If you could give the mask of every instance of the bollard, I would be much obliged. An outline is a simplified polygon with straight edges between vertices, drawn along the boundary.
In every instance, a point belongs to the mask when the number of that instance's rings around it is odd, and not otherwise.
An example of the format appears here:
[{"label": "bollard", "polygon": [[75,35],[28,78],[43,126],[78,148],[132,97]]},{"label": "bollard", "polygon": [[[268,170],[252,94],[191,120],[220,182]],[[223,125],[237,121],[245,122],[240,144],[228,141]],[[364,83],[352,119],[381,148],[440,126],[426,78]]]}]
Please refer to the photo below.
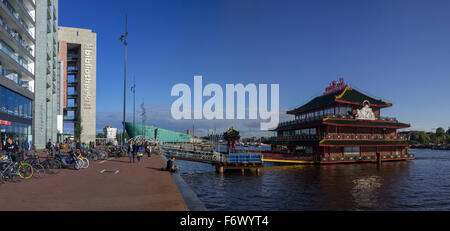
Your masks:
[{"label": "bollard", "polygon": [[378,153],[376,155],[377,160],[377,164],[381,164],[381,155],[382,154]]}]

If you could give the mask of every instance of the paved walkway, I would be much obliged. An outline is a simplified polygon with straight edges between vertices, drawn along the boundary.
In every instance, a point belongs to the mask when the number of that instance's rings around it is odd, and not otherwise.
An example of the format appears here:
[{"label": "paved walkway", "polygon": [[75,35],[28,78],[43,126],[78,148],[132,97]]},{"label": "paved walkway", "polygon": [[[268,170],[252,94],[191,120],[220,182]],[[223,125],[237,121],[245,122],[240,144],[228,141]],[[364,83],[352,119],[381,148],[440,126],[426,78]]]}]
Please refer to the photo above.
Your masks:
[{"label": "paved walkway", "polygon": [[[122,211],[188,211],[187,207],[169,172],[160,170],[164,165],[161,156],[153,155],[149,161],[145,156],[140,166],[136,163],[130,165],[128,157],[103,161],[92,162],[88,169],[75,170],[65,169],[56,175],[47,175],[40,179],[33,179],[16,183],[7,183],[0,186],[0,210],[5,211]],[[110,173],[100,173],[103,169],[113,170],[119,170],[118,174]]]}]

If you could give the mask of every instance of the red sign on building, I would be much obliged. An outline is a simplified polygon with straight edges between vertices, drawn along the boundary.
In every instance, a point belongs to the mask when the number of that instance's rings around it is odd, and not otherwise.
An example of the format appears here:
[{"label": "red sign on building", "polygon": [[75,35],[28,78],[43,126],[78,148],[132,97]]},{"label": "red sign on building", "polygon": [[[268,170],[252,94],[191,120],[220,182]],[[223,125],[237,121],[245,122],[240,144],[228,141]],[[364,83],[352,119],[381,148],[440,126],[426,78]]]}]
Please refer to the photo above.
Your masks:
[{"label": "red sign on building", "polygon": [[348,86],[347,85],[344,81],[344,78],[339,78],[339,82],[335,81],[334,80],[331,84],[330,82],[330,86],[325,89],[324,95],[330,94],[344,89]]}]

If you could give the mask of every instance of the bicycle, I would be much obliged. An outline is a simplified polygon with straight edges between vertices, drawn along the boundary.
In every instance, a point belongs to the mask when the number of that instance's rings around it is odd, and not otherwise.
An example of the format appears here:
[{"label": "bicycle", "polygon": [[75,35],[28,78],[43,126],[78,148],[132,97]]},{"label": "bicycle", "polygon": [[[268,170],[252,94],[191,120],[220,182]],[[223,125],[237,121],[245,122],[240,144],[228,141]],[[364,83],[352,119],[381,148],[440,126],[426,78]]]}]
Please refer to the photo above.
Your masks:
[{"label": "bicycle", "polygon": [[26,180],[30,179],[33,175],[34,171],[32,166],[28,163],[24,162],[20,160],[18,162],[12,161],[10,155],[4,155],[0,158],[2,161],[2,172],[1,170],[3,180],[7,180],[16,183],[22,180],[22,179]]},{"label": "bicycle", "polygon": [[75,158],[80,159],[83,163],[81,167],[81,168],[85,168],[85,169],[89,167],[89,159],[88,159],[84,157],[82,152],[80,150],[76,150],[78,151],[73,153],[75,154],[73,154]]},{"label": "bicycle", "polygon": [[24,160],[28,163],[33,167],[34,170],[34,172],[33,176],[37,178],[41,178],[45,176],[46,169],[40,162],[40,157],[36,154],[31,154],[31,156]]},{"label": "bicycle", "polygon": [[61,171],[62,167],[62,164],[60,160],[55,157],[52,156],[48,153],[44,161],[41,162],[42,167],[43,166],[47,173],[52,175],[57,174]]},{"label": "bicycle", "polygon": [[76,154],[72,151],[70,151],[69,154],[65,155],[56,154],[56,159],[60,162],[62,167],[66,168],[72,165],[77,170],[78,170],[82,168],[84,164],[82,159],[78,158],[77,158]]},{"label": "bicycle", "polygon": [[97,161],[99,157],[95,150],[88,150],[86,156],[87,159],[91,161]]}]

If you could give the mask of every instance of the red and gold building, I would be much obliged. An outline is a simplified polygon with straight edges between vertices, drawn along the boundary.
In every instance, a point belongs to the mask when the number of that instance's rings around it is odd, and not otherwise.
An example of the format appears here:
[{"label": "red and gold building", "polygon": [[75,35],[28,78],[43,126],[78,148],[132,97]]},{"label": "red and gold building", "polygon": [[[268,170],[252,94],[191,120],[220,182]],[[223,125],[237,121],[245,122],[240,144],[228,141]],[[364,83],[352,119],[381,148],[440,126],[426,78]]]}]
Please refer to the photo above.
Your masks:
[{"label": "red and gold building", "polygon": [[392,107],[392,104],[366,95],[346,85],[342,78],[339,82],[333,81],[323,95],[317,97],[301,107],[286,112],[295,116],[295,120],[281,123],[274,130],[278,136],[270,138],[271,153],[264,153],[264,162],[277,162],[319,164],[367,162],[408,160],[414,159],[414,155],[410,154],[408,150],[409,141],[404,137],[397,134],[397,129],[410,128],[409,124],[403,123],[394,118],[381,117],[381,109]]}]

